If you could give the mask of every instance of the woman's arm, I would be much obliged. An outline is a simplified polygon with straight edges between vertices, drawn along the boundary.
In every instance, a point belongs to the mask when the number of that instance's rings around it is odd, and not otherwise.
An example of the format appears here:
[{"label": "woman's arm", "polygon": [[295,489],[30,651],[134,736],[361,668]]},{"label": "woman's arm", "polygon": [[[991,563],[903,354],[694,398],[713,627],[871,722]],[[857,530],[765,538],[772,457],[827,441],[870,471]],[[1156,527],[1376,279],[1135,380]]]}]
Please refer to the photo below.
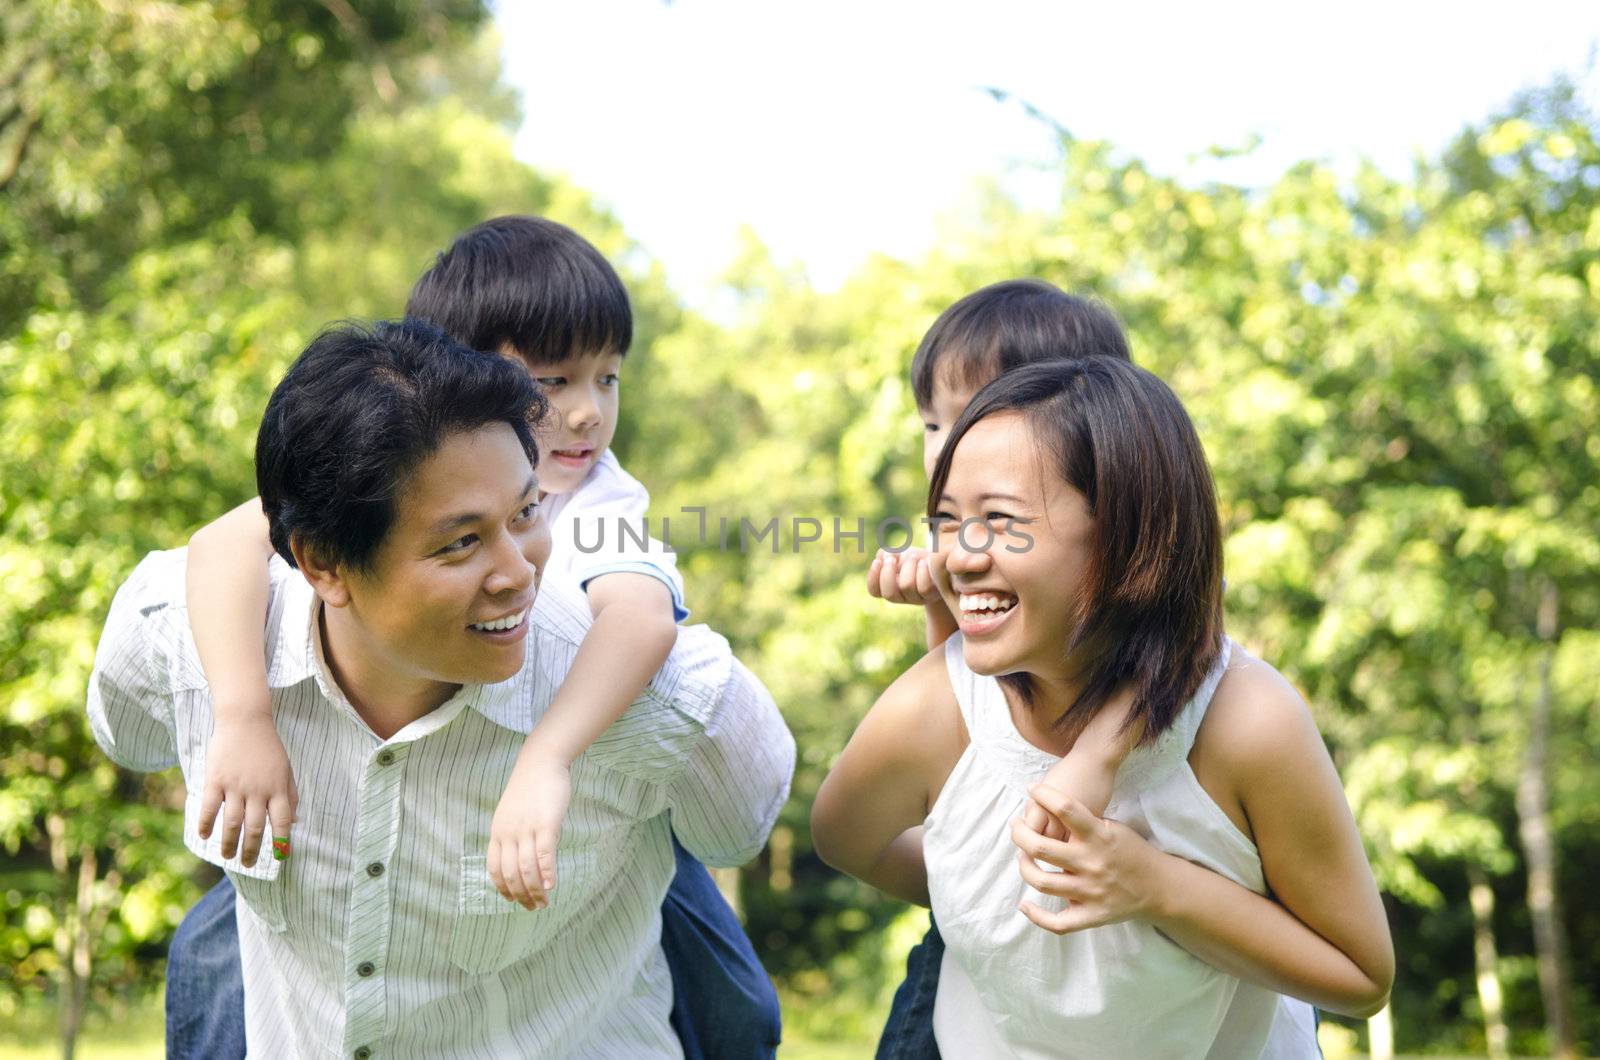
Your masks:
[{"label": "woman's arm", "polygon": [[1272,900],[1184,859],[1163,853],[1123,826],[1097,818],[1051,789],[1039,787],[1034,797],[1074,833],[1070,843],[1058,843],[1017,822],[1012,835],[1023,852],[1065,870],[1062,874],[1042,871],[1026,856],[1018,862],[1028,883],[1073,902],[1061,915],[1025,907],[1024,914],[1051,931],[1065,932],[1136,916],[1150,922],[1190,952],[1222,970],[1340,1014],[1368,1017],[1386,1003],[1393,976],[1393,954],[1385,915],[1339,781],[1303,701],[1271,668],[1252,659],[1223,680],[1191,759],[1203,784],[1224,809],[1241,815],[1260,852]]},{"label": "woman's arm", "polygon": [[830,865],[901,899],[925,906],[930,903],[919,829],[938,791],[962,752],[965,736],[941,649],[925,656],[886,690],[863,720],[819,790],[812,809],[813,842],[818,855]]}]

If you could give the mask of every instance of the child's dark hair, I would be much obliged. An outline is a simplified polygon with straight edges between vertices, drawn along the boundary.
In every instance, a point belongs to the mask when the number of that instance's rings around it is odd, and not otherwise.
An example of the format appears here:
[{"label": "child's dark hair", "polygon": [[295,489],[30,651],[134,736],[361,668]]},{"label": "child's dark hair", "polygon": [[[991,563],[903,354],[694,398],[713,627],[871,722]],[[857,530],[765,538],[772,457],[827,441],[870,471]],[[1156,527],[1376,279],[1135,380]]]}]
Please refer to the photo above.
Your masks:
[{"label": "child's dark hair", "polygon": [[339,324],[321,333],[295,361],[270,397],[259,431],[256,454],[257,485],[274,549],[293,566],[290,538],[297,537],[326,563],[366,572],[395,518],[397,497],[411,473],[451,435],[499,423],[510,425],[533,466],[539,461],[534,433],[548,406],[532,376],[508,358],[460,345],[430,323],[409,320],[371,325]]},{"label": "child's dark hair", "polygon": [[565,225],[533,216],[503,216],[481,223],[459,236],[416,283],[406,306],[407,316],[434,322],[456,340],[475,349],[500,352],[506,346],[526,360],[555,361],[582,354],[626,353],[632,341],[632,318],[627,293],[617,273],[595,247]]},{"label": "child's dark hair", "polygon": [[962,298],[943,312],[925,335],[914,356],[911,371],[914,394],[919,407],[931,407],[936,380],[942,377],[974,389],[1006,372],[1026,364],[1099,355],[1131,360],[1128,343],[1119,319],[1103,304],[1071,295],[1048,283],[1037,279],[1015,279],[992,284]]},{"label": "child's dark hair", "polygon": [[[965,434],[982,419],[1007,412],[1020,413],[1036,440],[1042,465],[1084,496],[1094,520],[1087,567],[1073,598],[1073,631],[1060,653],[1074,662],[1081,690],[1054,724],[1066,732],[1078,732],[1119,687],[1131,683],[1135,698],[1128,725],[1143,724],[1143,740],[1153,740],[1168,728],[1214,666],[1223,645],[1222,536],[1211,472],[1195,428],[1180,401],[1159,378],[1121,358],[1094,357],[1026,366],[998,377],[978,392],[954,424],[931,477],[928,516],[939,510],[955,455]],[[1036,706],[1036,689],[1028,673],[1000,675],[999,681]]]}]

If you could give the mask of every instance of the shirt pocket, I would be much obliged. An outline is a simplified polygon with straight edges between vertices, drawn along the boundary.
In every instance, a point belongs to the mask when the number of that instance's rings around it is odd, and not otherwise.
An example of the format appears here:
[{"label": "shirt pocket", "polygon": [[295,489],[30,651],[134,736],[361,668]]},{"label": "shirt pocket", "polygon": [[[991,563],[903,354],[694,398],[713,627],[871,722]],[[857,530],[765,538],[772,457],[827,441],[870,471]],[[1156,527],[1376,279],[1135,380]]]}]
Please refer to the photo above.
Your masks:
[{"label": "shirt pocket", "polygon": [[593,889],[597,853],[593,850],[557,851],[557,887],[549,893],[549,903],[544,909],[531,911],[501,896],[488,875],[486,855],[474,855],[461,857],[457,915],[451,936],[449,956],[453,965],[474,975],[495,973],[543,948],[563,926],[570,922],[576,908]]},{"label": "shirt pocket", "polygon": [[248,913],[271,933],[282,934],[287,928],[285,885],[283,874],[272,878],[263,878],[230,871],[229,876],[238,897]]}]

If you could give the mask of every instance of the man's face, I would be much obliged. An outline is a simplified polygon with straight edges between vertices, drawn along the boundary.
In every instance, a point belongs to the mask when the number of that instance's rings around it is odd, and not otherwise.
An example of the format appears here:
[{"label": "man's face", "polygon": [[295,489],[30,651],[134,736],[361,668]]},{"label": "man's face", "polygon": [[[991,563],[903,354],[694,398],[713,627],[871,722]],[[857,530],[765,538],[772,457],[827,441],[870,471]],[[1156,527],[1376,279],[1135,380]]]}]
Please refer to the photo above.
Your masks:
[{"label": "man's face", "polygon": [[539,438],[541,491],[548,494],[563,494],[575,490],[611,443],[616,429],[619,407],[619,377],[624,358],[620,352],[579,353],[557,361],[522,359],[551,402],[552,414]]},{"label": "man's face", "polygon": [[498,423],[451,435],[413,472],[399,493],[395,521],[379,548],[369,573],[346,575],[352,625],[366,659],[396,678],[454,684],[499,682],[513,676],[523,665],[529,613],[551,545],[549,529],[537,505],[538,483],[532,466],[510,425]]}]

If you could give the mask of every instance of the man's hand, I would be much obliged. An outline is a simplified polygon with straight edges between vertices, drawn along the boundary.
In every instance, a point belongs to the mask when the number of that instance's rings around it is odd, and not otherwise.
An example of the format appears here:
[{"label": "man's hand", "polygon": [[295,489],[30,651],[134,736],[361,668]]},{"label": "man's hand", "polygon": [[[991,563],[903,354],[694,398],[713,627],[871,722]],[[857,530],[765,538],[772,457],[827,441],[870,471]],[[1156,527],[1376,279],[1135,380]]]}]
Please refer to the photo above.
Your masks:
[{"label": "man's hand", "polygon": [[297,793],[288,756],[271,721],[270,710],[238,712],[240,716],[218,714],[206,756],[206,776],[197,828],[202,839],[210,838],[220,809],[222,813],[221,855],[232,858],[237,848],[240,861],[248,867],[256,863],[267,822],[272,823],[273,855],[281,861],[289,856],[289,835],[297,810]]},{"label": "man's hand", "polygon": [[571,796],[570,765],[560,758],[527,748],[520,754],[492,820],[487,862],[489,876],[502,896],[531,910],[548,906],[548,894],[556,885],[556,849]]},{"label": "man's hand", "polygon": [[920,605],[942,601],[929,564],[927,549],[908,547],[898,553],[881,549],[870,565],[867,582],[870,595],[890,602]]}]

